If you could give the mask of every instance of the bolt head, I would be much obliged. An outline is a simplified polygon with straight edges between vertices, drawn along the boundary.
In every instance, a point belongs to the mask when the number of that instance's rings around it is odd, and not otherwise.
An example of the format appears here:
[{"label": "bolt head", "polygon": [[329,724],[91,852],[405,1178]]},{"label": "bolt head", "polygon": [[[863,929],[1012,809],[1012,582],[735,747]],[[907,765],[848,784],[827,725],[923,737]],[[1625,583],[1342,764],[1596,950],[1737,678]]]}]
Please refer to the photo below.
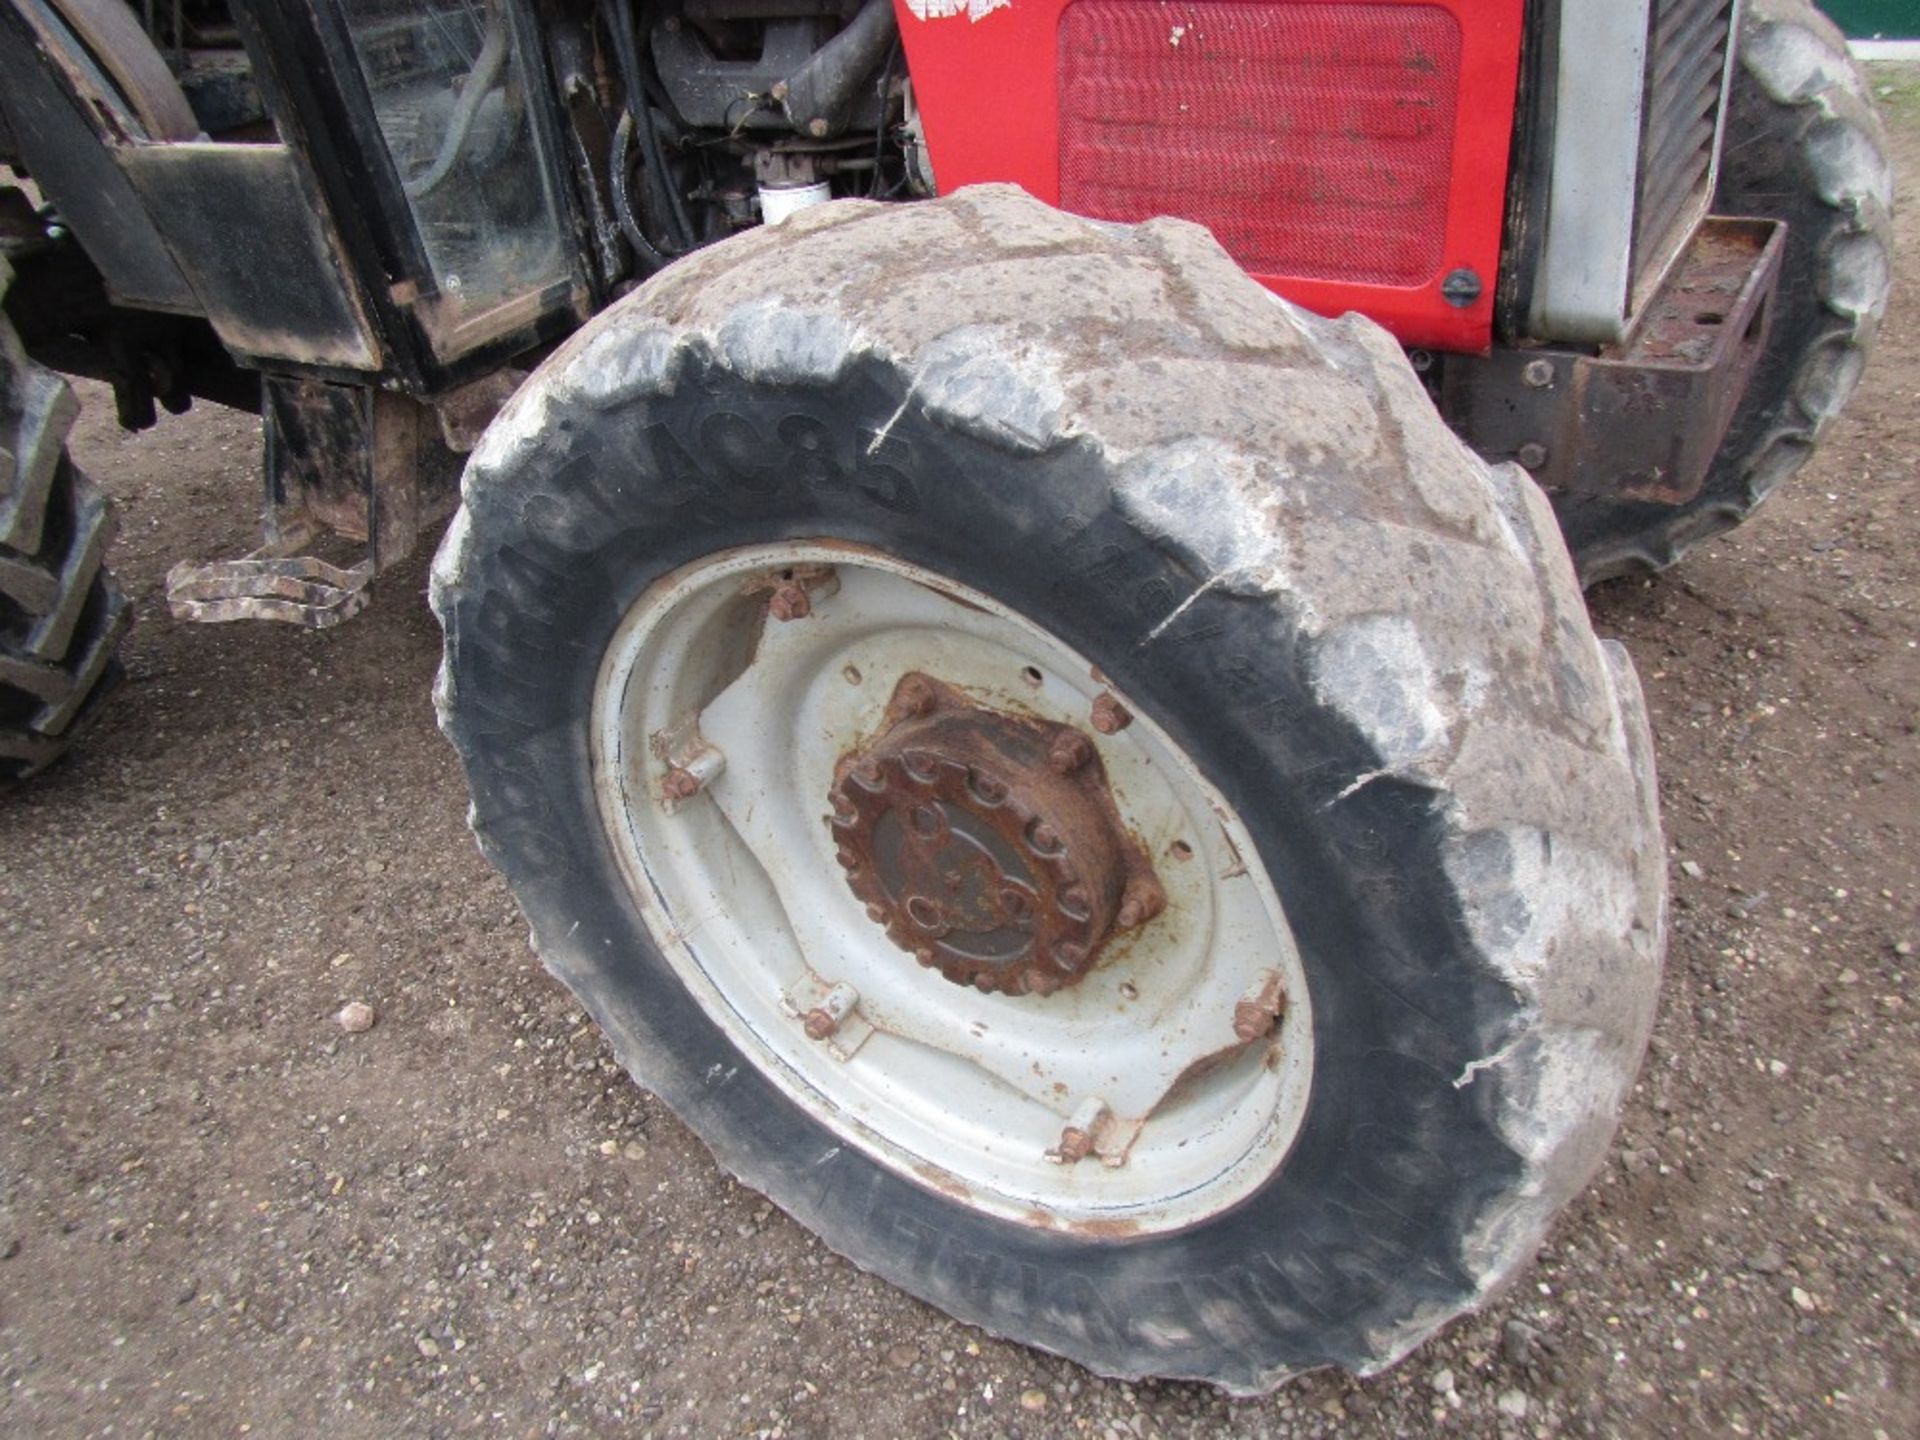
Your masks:
[{"label": "bolt head", "polygon": [[1272,1033],[1277,1023],[1277,1017],[1258,1005],[1248,1002],[1241,1002],[1235,1006],[1233,1025],[1235,1035],[1244,1043],[1251,1043]]},{"label": "bolt head", "polygon": [[789,582],[780,585],[773,591],[768,603],[769,613],[777,620],[785,622],[806,618],[811,614],[811,602],[805,588]]},{"label": "bolt head", "polygon": [[1543,358],[1537,358],[1527,362],[1522,371],[1522,379],[1524,384],[1531,388],[1543,389],[1551,387],[1555,379],[1555,369],[1551,362]]},{"label": "bolt head", "polygon": [[1091,712],[1091,722],[1095,730],[1104,735],[1116,734],[1130,725],[1133,719],[1132,713],[1110,693],[1104,691],[1094,701]]},{"label": "bolt head", "polygon": [[1480,299],[1484,290],[1484,285],[1479,273],[1468,267],[1461,267],[1451,272],[1445,277],[1441,288],[1442,296],[1449,304],[1459,308],[1468,308]]},{"label": "bolt head", "polygon": [[663,785],[664,792],[670,798],[678,800],[689,799],[698,794],[702,788],[700,780],[688,770],[676,766],[669,770]]},{"label": "bolt head", "polygon": [[903,681],[897,693],[897,704],[907,716],[918,718],[926,716],[935,708],[936,698],[932,688],[923,677],[913,676]]},{"label": "bolt head", "polygon": [[1091,744],[1083,735],[1068,729],[1056,736],[1049,750],[1049,766],[1057,774],[1068,775],[1077,771],[1087,764],[1093,753]]},{"label": "bolt head", "polygon": [[804,1030],[808,1037],[817,1041],[829,1038],[838,1031],[838,1023],[830,1013],[822,1008],[815,1008],[806,1015],[804,1022]]},{"label": "bolt head", "polygon": [[1537,471],[1546,465],[1548,458],[1548,451],[1544,446],[1536,442],[1529,442],[1520,446],[1515,457],[1521,465],[1530,471]]}]

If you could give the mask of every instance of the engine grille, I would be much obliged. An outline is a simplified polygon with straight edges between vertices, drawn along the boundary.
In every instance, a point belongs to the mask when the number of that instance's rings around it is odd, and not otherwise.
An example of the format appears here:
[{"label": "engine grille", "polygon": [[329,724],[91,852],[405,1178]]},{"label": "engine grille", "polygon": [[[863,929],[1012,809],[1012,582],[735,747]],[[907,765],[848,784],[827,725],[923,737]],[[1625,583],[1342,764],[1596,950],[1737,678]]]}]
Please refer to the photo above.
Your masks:
[{"label": "engine grille", "polygon": [[1644,286],[1656,280],[1710,202],[1716,142],[1735,0],[1655,0],[1648,49],[1648,65],[1633,236],[1633,286],[1636,298]]},{"label": "engine grille", "polygon": [[1458,21],[1443,7],[1416,4],[1246,3],[1166,4],[1161,0],[1075,0],[1060,23],[1060,199],[1064,209],[1095,218],[1128,221],[1171,213],[1207,225],[1233,257],[1254,274],[1411,286],[1430,280],[1443,264],[1463,41]]}]

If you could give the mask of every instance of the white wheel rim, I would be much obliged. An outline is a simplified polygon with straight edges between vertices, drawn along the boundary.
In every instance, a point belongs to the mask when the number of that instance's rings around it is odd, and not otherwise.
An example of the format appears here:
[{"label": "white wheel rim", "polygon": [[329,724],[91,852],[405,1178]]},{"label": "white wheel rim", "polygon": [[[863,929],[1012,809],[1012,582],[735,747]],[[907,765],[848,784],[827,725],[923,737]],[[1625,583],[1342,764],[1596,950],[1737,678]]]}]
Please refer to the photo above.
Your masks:
[{"label": "white wheel rim", "polygon": [[[1236,1203],[1276,1171],[1300,1126],[1312,1074],[1311,1013],[1303,971],[1276,892],[1245,827],[1189,758],[1146,717],[1096,742],[1124,821],[1146,850],[1169,894],[1168,911],[1136,933],[1115,937],[1090,975],[1049,997],[979,994],[915,963],[868,917],[836,861],[827,796],[840,756],[875,734],[896,681],[911,669],[932,674],[984,705],[1085,728],[1102,685],[1085,659],[1030,621],[940,575],[843,544],[795,543],[734,549],[695,562],[653,584],[623,618],[602,663],[591,717],[595,787],[605,828],[651,936],[682,982],[746,1058],[827,1129],[907,1177],[994,1215],[1048,1228],[1127,1234],[1182,1228]],[[1100,1103],[1129,1137],[1122,1164],[1059,1160],[1062,1127]],[[769,578],[814,565],[833,569],[806,618],[782,623],[765,616]],[[1275,1035],[1248,1044],[1233,1032],[1234,1004],[1276,973],[1289,1003]],[[858,993],[858,1008],[833,1038],[811,1039],[799,1018],[842,984]],[[685,800],[662,799],[671,764],[704,776],[705,788]],[[1211,1067],[1167,1097],[1171,1080],[1209,1056]]]}]

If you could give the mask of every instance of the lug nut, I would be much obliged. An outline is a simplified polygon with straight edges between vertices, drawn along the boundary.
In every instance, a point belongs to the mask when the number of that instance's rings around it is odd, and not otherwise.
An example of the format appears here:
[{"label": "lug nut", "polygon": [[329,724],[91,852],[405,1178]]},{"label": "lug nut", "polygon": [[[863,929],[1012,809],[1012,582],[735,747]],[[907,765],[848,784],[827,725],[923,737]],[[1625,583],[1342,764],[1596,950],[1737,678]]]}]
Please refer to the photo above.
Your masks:
[{"label": "lug nut", "polygon": [[1068,1164],[1076,1163],[1093,1153],[1100,1133],[1112,1119],[1111,1111],[1105,1101],[1098,1097],[1088,1097],[1076,1108],[1062,1132],[1058,1145],[1047,1157],[1057,1163]]},{"label": "lug nut", "polygon": [[1092,704],[1091,722],[1095,730],[1104,735],[1116,734],[1129,726],[1133,719],[1132,713],[1108,691],[1103,691]]},{"label": "lug nut", "polygon": [[1149,880],[1137,879],[1126,886],[1116,918],[1117,927],[1122,930],[1130,930],[1145,924],[1163,911],[1166,904],[1165,894],[1161,887]]},{"label": "lug nut", "polygon": [[1088,763],[1093,754],[1092,746],[1085,736],[1074,730],[1065,730],[1055,737],[1049,751],[1049,766],[1056,773],[1062,775],[1072,774]]},{"label": "lug nut", "polygon": [[697,795],[713,783],[726,767],[723,753],[709,745],[701,744],[682,752],[681,763],[671,763],[662,783],[662,794],[668,801],[686,801]]},{"label": "lug nut", "polygon": [[791,582],[783,582],[774,589],[768,601],[768,612],[777,620],[785,622],[806,618],[812,613],[810,597],[802,586]]},{"label": "lug nut", "polygon": [[807,1012],[802,1023],[808,1038],[818,1041],[832,1037],[860,1002],[858,992],[849,984],[840,981],[830,988],[819,1004]]},{"label": "lug nut", "polygon": [[1243,1043],[1251,1043],[1265,1037],[1273,1032],[1287,1008],[1286,994],[1278,970],[1264,970],[1235,1005],[1233,1015],[1233,1031]]},{"label": "lug nut", "polygon": [[906,718],[921,718],[932,712],[936,704],[936,697],[932,687],[925,678],[916,674],[903,679],[896,693],[895,703]]}]

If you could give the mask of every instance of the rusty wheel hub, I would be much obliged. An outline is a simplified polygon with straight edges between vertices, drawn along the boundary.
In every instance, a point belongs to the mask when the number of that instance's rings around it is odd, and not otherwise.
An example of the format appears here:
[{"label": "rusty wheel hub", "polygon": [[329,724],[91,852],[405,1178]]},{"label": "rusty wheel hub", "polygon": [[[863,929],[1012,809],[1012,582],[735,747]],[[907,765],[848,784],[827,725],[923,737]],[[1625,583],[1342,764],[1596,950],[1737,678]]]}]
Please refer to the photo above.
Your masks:
[{"label": "rusty wheel hub", "polygon": [[955,689],[913,672],[895,688],[880,735],[842,758],[829,793],[839,860],[854,891],[895,944],[955,983],[1012,995],[1050,993],[1085,976],[1112,935],[1143,926],[1164,908],[1165,894],[1146,857],[1124,829],[1094,742],[1078,729],[978,706]]}]

